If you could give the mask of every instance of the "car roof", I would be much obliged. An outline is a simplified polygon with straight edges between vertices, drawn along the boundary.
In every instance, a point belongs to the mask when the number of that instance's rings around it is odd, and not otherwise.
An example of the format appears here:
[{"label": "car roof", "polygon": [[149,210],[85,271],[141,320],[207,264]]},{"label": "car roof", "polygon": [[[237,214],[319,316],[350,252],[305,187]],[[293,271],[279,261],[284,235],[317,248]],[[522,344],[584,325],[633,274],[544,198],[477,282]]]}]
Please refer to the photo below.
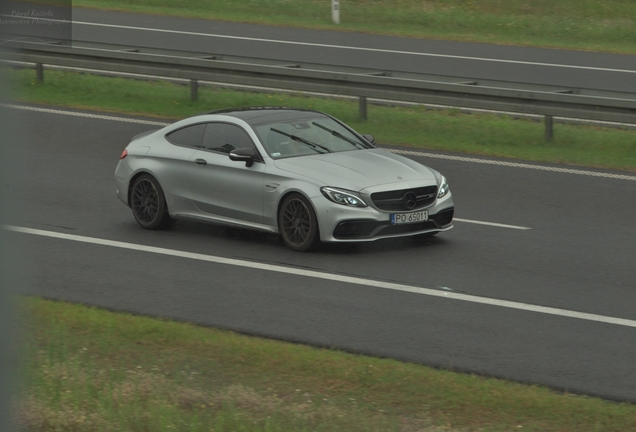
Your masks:
[{"label": "car roof", "polygon": [[308,118],[319,116],[328,116],[325,114],[317,111],[285,107],[248,107],[244,108],[234,108],[217,110],[208,112],[202,115],[223,115],[235,117],[245,121],[252,126],[260,124]]}]

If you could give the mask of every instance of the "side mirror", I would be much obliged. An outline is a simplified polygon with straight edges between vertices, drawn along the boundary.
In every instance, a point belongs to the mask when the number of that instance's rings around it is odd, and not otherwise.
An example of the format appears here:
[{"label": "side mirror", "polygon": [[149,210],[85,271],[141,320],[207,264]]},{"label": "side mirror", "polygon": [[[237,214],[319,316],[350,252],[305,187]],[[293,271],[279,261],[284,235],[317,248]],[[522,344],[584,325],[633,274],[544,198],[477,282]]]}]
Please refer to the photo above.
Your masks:
[{"label": "side mirror", "polygon": [[254,148],[240,148],[234,150],[230,152],[229,156],[230,160],[234,161],[245,162],[246,167],[250,167],[254,164],[254,160],[256,155]]},{"label": "side mirror", "polygon": [[362,137],[370,143],[373,144],[375,144],[375,139],[373,135],[369,134],[362,134]]}]

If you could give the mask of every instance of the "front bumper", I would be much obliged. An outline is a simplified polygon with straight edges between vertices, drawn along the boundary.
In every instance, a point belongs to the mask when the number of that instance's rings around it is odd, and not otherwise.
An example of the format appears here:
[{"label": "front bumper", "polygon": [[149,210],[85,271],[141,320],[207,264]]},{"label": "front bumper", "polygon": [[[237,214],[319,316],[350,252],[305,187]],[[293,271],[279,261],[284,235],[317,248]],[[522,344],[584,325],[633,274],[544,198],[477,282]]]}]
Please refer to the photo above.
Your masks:
[{"label": "front bumper", "polygon": [[384,238],[411,236],[428,233],[446,231],[453,228],[452,220],[454,215],[454,204],[450,193],[444,197],[435,201],[432,205],[418,210],[428,210],[429,216],[427,221],[408,224],[392,225],[390,218],[392,213],[401,213],[396,211],[392,212],[380,210],[371,206],[362,208],[348,207],[333,203],[322,196],[312,199],[318,220],[321,242],[355,242],[372,241]]}]

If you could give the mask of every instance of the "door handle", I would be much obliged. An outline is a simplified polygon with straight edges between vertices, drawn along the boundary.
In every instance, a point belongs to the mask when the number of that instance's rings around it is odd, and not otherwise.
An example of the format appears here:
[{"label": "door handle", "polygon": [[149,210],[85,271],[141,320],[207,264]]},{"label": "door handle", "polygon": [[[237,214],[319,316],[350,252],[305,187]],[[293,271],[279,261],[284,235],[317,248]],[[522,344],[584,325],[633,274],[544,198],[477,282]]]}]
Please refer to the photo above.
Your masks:
[{"label": "door handle", "polygon": [[207,165],[207,161],[203,159],[197,158],[199,159],[195,159],[194,163],[198,165],[203,166]]}]

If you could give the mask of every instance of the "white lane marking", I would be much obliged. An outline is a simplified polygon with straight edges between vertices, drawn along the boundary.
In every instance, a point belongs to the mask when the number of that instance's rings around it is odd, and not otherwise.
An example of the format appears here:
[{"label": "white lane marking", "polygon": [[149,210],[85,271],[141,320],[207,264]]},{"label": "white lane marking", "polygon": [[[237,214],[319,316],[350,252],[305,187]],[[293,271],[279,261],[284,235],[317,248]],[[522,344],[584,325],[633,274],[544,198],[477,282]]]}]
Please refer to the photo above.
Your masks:
[{"label": "white lane marking", "polygon": [[546,314],[616,325],[636,328],[636,320],[632,320],[569,310],[510,301],[494,299],[427,288],[423,288],[400,284],[374,280],[282,266],[182,251],[103,239],[7,225],[3,225],[4,229],[15,232],[60,239],[158,254],[215,263],[313,278],[369,287],[373,287],[418,294],[486,305]]},{"label": "white lane marking", "polygon": [[521,230],[530,230],[533,228],[518,226],[503,224],[480,221],[464,219],[457,218],[453,218],[453,222],[458,221],[460,222],[476,224],[492,226],[505,228]]},{"label": "white lane marking", "polygon": [[629,180],[636,181],[636,176],[632,175],[617,174],[582,170],[529,164],[485,159],[439,154],[429,153],[418,151],[391,149],[386,148],[384,149],[393,153],[420,157],[424,157],[442,159],[466,162],[521,168],[557,172],[562,173],[600,177],[624,180]]},{"label": "white lane marking", "polygon": [[[636,74],[636,70],[620,69],[570,65],[549,63],[489,58],[443,54],[426,53],[418,52],[361,47],[293,41],[227,35],[173,30],[121,25],[76,21],[72,21],[73,25],[82,25],[134,30],[164,33],[189,35],[238,40],[305,46],[339,49],[348,50],[397,54],[439,58],[444,58],[501,63],[516,64],[560,68],[612,72]],[[41,21],[61,21],[56,19],[36,18]],[[11,16],[0,14],[0,16]]]},{"label": "white lane marking", "polygon": [[[384,148],[385,150],[394,153],[422,157],[452,160],[466,162],[523,168],[590,176],[636,181],[636,176],[589,171],[527,164],[485,159],[481,159],[459,156],[448,155],[429,153],[424,152]],[[166,126],[172,124],[168,122],[164,122],[121,117],[103,115],[46,108],[27,106],[12,104],[0,104],[1,107],[29,111],[89,118],[140,124],[144,124],[156,126]]]}]

